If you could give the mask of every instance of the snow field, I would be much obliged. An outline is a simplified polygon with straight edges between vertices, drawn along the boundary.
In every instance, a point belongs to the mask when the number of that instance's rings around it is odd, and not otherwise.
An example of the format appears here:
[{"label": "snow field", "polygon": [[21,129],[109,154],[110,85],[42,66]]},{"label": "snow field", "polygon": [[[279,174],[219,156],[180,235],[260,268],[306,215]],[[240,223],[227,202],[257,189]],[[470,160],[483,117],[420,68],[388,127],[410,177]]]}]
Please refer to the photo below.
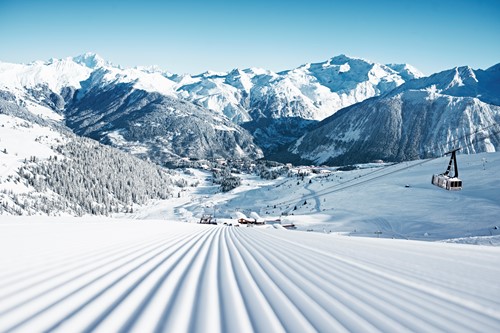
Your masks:
[{"label": "snow field", "polygon": [[[214,210],[219,220],[225,218],[234,223],[240,211],[248,216],[255,211],[266,221],[281,217],[283,223],[293,223],[301,230],[341,233],[356,236],[423,240],[432,241],[460,238],[462,243],[488,244],[496,245],[500,238],[500,177],[496,171],[500,168],[500,153],[484,153],[471,155],[458,155],[459,175],[464,183],[464,188],[457,192],[446,191],[431,184],[432,174],[445,171],[450,157],[445,157],[432,160],[420,160],[379,167],[367,166],[363,169],[314,174],[310,173],[302,177],[281,177],[272,181],[264,181],[253,176],[244,176],[241,186],[229,192],[213,194],[208,198],[197,192],[200,188],[194,189],[190,202],[178,204],[177,208],[192,212],[196,218],[204,212],[212,214]],[[148,218],[145,211],[141,218]],[[165,207],[176,203],[165,203]]]},{"label": "snow field", "polygon": [[400,240],[346,237],[330,234],[295,232],[265,228],[241,228],[158,221],[139,221],[86,218],[26,218],[6,217],[0,221],[0,328],[1,332],[70,331],[97,332],[335,332],[350,331],[377,332],[433,331],[474,332],[496,332],[500,327],[500,287],[497,282],[500,275],[500,248],[457,244],[423,242]]},{"label": "snow field", "polygon": [[24,159],[29,159],[34,156],[40,159],[45,159],[50,156],[59,155],[50,148],[51,144],[55,146],[62,144],[66,139],[59,133],[48,128],[29,123],[21,119],[7,115],[0,114],[0,190],[12,190],[15,192],[24,192],[28,190],[22,183],[14,184],[7,182],[2,182],[9,176],[15,176]]}]

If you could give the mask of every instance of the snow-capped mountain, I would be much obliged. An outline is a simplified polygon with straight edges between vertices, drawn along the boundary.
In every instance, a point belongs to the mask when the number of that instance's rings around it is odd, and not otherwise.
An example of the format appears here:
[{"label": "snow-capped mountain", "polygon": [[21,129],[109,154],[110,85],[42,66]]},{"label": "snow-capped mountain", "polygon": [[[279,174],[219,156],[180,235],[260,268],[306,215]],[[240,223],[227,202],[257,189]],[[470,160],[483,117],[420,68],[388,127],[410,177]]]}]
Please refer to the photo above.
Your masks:
[{"label": "snow-capped mountain", "polygon": [[136,152],[146,158],[154,157],[157,162],[164,162],[166,158],[190,157],[195,158],[262,158],[261,150],[253,144],[252,137],[242,128],[233,123],[222,114],[218,114],[183,100],[176,91],[178,83],[170,79],[171,74],[161,72],[156,67],[144,68],[140,67],[124,69],[110,64],[97,55],[90,53],[60,60],[52,59],[46,62],[40,61],[24,65],[0,63],[0,88],[12,94],[19,104],[38,114],[43,110],[47,116],[67,124],[77,133],[90,136],[115,145],[128,151]]},{"label": "snow-capped mountain", "polygon": [[183,98],[196,102],[211,110],[223,114],[251,131],[257,143],[266,150],[272,150],[281,144],[289,142],[300,136],[308,129],[311,122],[322,120],[343,108],[389,91],[409,80],[424,76],[410,65],[382,65],[367,60],[341,55],[320,63],[306,64],[294,69],[278,73],[254,68],[242,70],[236,69],[228,73],[206,73],[196,76],[172,77],[179,85],[177,90]]},{"label": "snow-capped mountain", "polygon": [[[367,60],[340,55],[323,62],[306,64],[291,70],[276,73],[268,70],[252,68],[221,73],[208,71],[199,75],[178,75],[165,72],[156,67],[122,68],[111,64],[94,54],[88,53],[81,56],[22,65],[0,63],[0,87],[14,96],[17,103],[36,115],[43,115],[54,122],[64,123],[77,133],[91,137],[161,163],[182,157],[201,158],[261,158],[263,147],[267,157],[323,163],[347,163],[374,159],[401,160],[427,156],[444,151],[448,141],[458,139],[496,120],[499,104],[499,65],[483,71],[462,67],[425,77],[409,64],[382,65]],[[485,140],[470,148],[470,152],[496,149],[496,142]],[[282,147],[292,142],[300,137],[284,154]]]},{"label": "snow-capped mountain", "polygon": [[166,93],[162,94],[143,87],[145,80],[141,80],[143,73],[138,75],[138,79],[123,78],[120,73],[103,68],[94,72],[87,80],[82,82],[82,86],[68,102],[65,111],[67,125],[78,134],[90,137],[144,157],[152,159],[160,164],[183,157],[199,159],[217,158],[238,159],[250,158],[255,159],[263,156],[261,150],[254,144],[249,133],[225,117]]},{"label": "snow-capped mountain", "polygon": [[404,90],[411,89],[423,89],[446,95],[458,97],[476,97],[480,100],[489,104],[500,105],[500,63],[485,70],[480,69],[474,70],[468,66],[458,67],[451,70],[440,72],[423,79],[413,81],[400,88]]},{"label": "snow-capped mountain", "polygon": [[[207,73],[191,77],[174,77],[179,85],[177,89],[186,99],[198,102],[207,108],[225,114],[230,118],[240,122],[264,118],[298,117],[311,120],[321,120],[333,114],[337,110],[391,90],[409,80],[424,76],[410,65],[382,65],[367,60],[340,55],[321,63],[306,64],[294,69],[278,73],[254,68],[242,70],[236,69],[228,73]],[[238,113],[242,109],[247,112]]]},{"label": "snow-capped mountain", "polygon": [[496,65],[486,70],[474,70],[469,67],[461,67],[441,72],[425,78],[411,81],[382,96],[373,98],[344,109],[326,119],[316,128],[299,139],[289,147],[287,157],[318,164],[345,164],[365,162],[376,160],[399,161],[436,156],[460,145],[465,153],[473,153],[500,150],[500,105],[498,97],[500,93],[500,66]]},{"label": "snow-capped mountain", "polygon": [[[157,103],[156,114],[164,113],[163,122],[177,117],[171,110],[179,106],[179,110],[199,110],[185,114],[200,114],[198,130],[165,127],[158,148],[165,144],[163,151],[168,150],[170,156],[185,156],[201,158],[223,156],[236,158],[261,156],[260,150],[256,148],[244,129],[234,124],[239,124],[252,133],[256,144],[268,151],[295,140],[309,129],[311,125],[342,108],[386,92],[422,74],[409,65],[382,65],[358,58],[352,58],[342,55],[321,63],[307,64],[292,70],[276,73],[262,69],[253,68],[222,73],[208,71],[199,75],[177,75],[162,71],[156,67],[122,68],[111,64],[95,54],[87,53],[83,55],[61,59],[52,59],[46,62],[39,61],[24,65],[0,63],[0,87],[15,94],[20,100],[27,101],[35,108],[43,107],[56,111],[59,115],[68,114],[68,124],[78,133],[92,133],[93,137],[102,139],[107,135],[115,136],[119,131],[124,139],[130,131],[119,127],[127,122],[125,114],[131,113],[130,108],[143,106],[136,100],[136,106],[112,104],[108,92],[115,94],[114,99],[124,101],[132,91],[145,92],[133,94],[151,100],[157,97],[145,97],[148,93],[169,101],[167,109],[162,110]],[[93,122],[110,120],[102,115],[110,113],[110,108],[114,108],[113,113],[123,113],[120,117],[120,126],[110,124],[105,130],[101,124],[94,129],[89,129]],[[184,134],[193,132],[180,141],[187,146],[181,149],[180,144],[166,144],[168,140],[177,141],[176,131]],[[86,117],[85,124],[77,119],[83,117],[77,111],[85,112]],[[109,101],[108,105],[100,105],[100,98]],[[191,147],[188,138],[198,142]],[[230,130],[212,132],[211,128]],[[107,133],[97,133],[97,127]],[[125,148],[127,139],[119,145]],[[86,104],[87,110],[82,110],[82,103]],[[233,133],[238,133],[239,143]],[[106,141],[117,143],[117,139]]]}]

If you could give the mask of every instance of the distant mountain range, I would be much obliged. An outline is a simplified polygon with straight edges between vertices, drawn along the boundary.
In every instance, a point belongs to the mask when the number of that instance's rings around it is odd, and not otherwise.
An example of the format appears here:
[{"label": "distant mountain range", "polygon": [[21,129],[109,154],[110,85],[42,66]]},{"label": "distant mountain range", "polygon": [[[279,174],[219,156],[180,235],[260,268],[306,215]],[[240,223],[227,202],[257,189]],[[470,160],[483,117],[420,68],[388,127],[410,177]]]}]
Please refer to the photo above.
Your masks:
[{"label": "distant mountain range", "polygon": [[232,159],[255,159],[263,156],[261,149],[254,144],[251,135],[245,130],[225,117],[184,99],[179,98],[176,89],[176,83],[160,73],[146,69],[124,69],[111,65],[95,54],[87,54],[77,57],[58,60],[54,59],[47,62],[36,62],[25,65],[0,63],[0,89],[14,95],[18,103],[24,105],[36,114],[41,107],[61,114],[65,124],[77,134],[84,135],[162,164],[184,157],[195,159],[227,158]]},{"label": "distant mountain range", "polygon": [[365,60],[341,55],[320,63],[302,65],[295,69],[277,73],[267,70],[253,68],[242,70],[236,69],[228,73],[215,73],[209,72],[194,76],[170,76],[178,85],[176,90],[182,98],[198,103],[206,108],[226,116],[233,121],[248,129],[253,135],[257,144],[266,151],[275,150],[278,146],[300,137],[310,125],[329,116],[343,108],[389,91],[409,80],[424,76],[410,65],[382,65]]},{"label": "distant mountain range", "polygon": [[376,160],[401,161],[437,156],[453,148],[462,147],[464,153],[492,152],[500,149],[500,64],[485,70],[474,70],[466,66],[444,71],[427,77],[410,81],[381,96],[369,99],[346,108],[324,120],[313,129],[295,142],[278,159],[305,163],[339,165],[372,161]]},{"label": "distant mountain range", "polygon": [[[306,64],[294,69],[277,73],[268,70],[253,68],[220,73],[208,72],[197,75],[178,75],[165,72],[153,67],[122,68],[109,63],[95,54],[88,53],[81,56],[22,64],[0,63],[0,97],[5,96],[34,114],[69,127],[74,132],[163,164],[182,158],[201,159],[255,159],[263,157],[304,163],[341,164],[374,160],[404,160],[424,157],[442,152],[450,146],[450,141],[462,138],[474,140],[468,133],[487,133],[479,130],[498,121],[500,92],[499,65],[484,71],[462,67],[425,77],[418,70],[407,64],[384,65],[341,55],[320,63]],[[468,146],[468,152],[496,150],[500,147],[496,136]]]}]

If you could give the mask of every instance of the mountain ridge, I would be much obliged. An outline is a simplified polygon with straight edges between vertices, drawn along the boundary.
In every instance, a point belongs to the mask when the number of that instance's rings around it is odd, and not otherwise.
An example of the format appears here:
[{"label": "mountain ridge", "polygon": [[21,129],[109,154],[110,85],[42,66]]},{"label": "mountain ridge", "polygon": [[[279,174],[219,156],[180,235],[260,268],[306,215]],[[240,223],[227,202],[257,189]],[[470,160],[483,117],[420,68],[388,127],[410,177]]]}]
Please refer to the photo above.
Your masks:
[{"label": "mountain ridge", "polygon": [[[367,60],[340,55],[319,63],[306,64],[290,70],[277,73],[259,68],[237,69],[226,72],[207,71],[197,75],[179,75],[166,72],[154,67],[121,68],[106,61],[97,54],[89,52],[78,56],[61,59],[52,59],[46,62],[37,61],[27,65],[0,63],[0,84],[15,91],[18,95],[41,103],[50,96],[58,100],[58,110],[67,109],[68,100],[73,105],[91,89],[109,89],[112,84],[125,86],[152,94],[159,94],[188,102],[211,111],[215,117],[225,116],[236,126],[240,125],[251,131],[256,144],[268,152],[292,141],[304,134],[314,123],[329,116],[342,108],[370,97],[384,93],[405,82],[403,75],[406,79],[422,75],[409,65],[381,65]],[[255,151],[248,156],[258,156]],[[234,151],[239,152],[238,147],[232,147]],[[399,76],[397,70],[405,73]],[[242,133],[240,128],[234,130]]]},{"label": "mountain ridge", "polygon": [[309,132],[289,146],[284,156],[277,159],[292,159],[307,163],[322,164],[347,164],[369,162],[374,160],[401,161],[438,156],[457,146],[463,146],[463,153],[472,153],[494,151],[500,150],[500,109],[495,98],[500,95],[500,85],[490,84],[500,80],[500,71],[472,70],[468,65],[440,72],[424,78],[410,81],[383,95],[369,99],[344,109],[318,124],[315,129]]},{"label": "mountain ridge", "polygon": [[[354,129],[352,121],[358,121],[368,128],[373,120],[367,113],[365,119],[357,119],[353,111],[360,112],[361,106],[385,119],[387,133],[404,141],[399,143],[406,146],[409,140],[394,132],[403,121],[402,114],[411,119],[408,107],[415,108],[430,117],[429,111],[445,113],[463,113],[465,109],[477,111],[467,114],[481,122],[495,120],[496,106],[500,105],[499,79],[500,63],[485,70],[474,70],[467,66],[458,67],[425,77],[410,64],[380,64],[361,58],[339,55],[318,63],[306,63],[293,69],[277,72],[259,68],[235,69],[225,72],[208,71],[196,75],[168,73],[155,66],[127,68],[113,65],[94,53],[89,52],[78,56],[34,62],[25,65],[0,62],[0,88],[13,94],[18,103],[25,105],[33,112],[43,113],[52,119],[63,120],[77,133],[87,135],[130,152],[139,152],[145,158],[151,157],[160,164],[165,162],[165,158],[258,158],[263,156],[272,157],[280,155],[295,161],[349,163],[357,160],[352,158],[340,159],[339,155],[355,150],[346,146],[355,139],[365,143],[367,138],[389,140],[386,135],[378,134],[374,137],[364,134],[359,124]],[[387,148],[391,153],[383,154],[375,148],[360,144],[357,149],[373,151],[381,159],[410,159],[425,156],[424,148],[411,147],[412,152],[398,152],[397,144],[393,142]],[[310,136],[328,123],[346,118],[353,117],[341,127],[331,127],[321,139]],[[329,154],[331,139],[338,134],[343,136]],[[464,133],[478,127],[476,123],[470,122],[469,130],[460,125]],[[452,124],[443,117],[443,123]],[[150,120],[155,126],[147,125]],[[309,139],[313,144],[305,144]]]}]

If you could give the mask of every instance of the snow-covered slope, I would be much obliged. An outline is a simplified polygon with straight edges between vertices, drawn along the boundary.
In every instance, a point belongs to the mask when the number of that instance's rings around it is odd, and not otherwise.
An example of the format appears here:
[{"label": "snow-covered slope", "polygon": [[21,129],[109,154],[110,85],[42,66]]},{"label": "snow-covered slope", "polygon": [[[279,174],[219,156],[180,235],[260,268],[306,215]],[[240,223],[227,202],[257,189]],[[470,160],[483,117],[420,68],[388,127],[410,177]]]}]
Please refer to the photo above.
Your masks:
[{"label": "snow-covered slope", "polygon": [[18,103],[13,95],[9,95],[11,100],[0,99],[0,215],[66,215],[77,215],[88,214],[107,215],[115,212],[132,211],[135,206],[143,204],[152,199],[165,199],[173,196],[172,192],[180,186],[185,186],[185,181],[174,173],[159,167],[150,162],[143,161],[110,147],[102,145],[92,140],[78,137],[58,121],[47,117],[45,113],[39,114]]},{"label": "snow-covered slope", "polygon": [[33,123],[17,117],[3,113],[3,106],[0,104],[0,142],[0,193],[0,197],[6,199],[9,193],[16,194],[29,192],[31,190],[28,184],[21,181],[19,174],[19,168],[35,158],[38,160],[46,160],[50,157],[59,155],[50,147],[56,147],[61,144],[67,142],[67,137],[49,127]]},{"label": "snow-covered slope", "polygon": [[0,330],[8,332],[48,331],[53,332],[83,331],[88,332],[382,332],[496,332],[500,325],[499,248],[439,243],[426,243],[402,240],[350,238],[330,235],[269,229],[208,226],[157,221],[140,222],[85,219],[23,220],[9,218],[1,220],[0,247]]},{"label": "snow-covered slope", "polygon": [[[289,152],[300,160],[320,164],[343,164],[367,162],[375,160],[402,161],[439,155],[457,146],[462,146],[467,153],[494,151],[500,149],[500,127],[500,108],[498,98],[500,94],[500,72],[497,65],[487,70],[473,70],[468,67],[461,67],[435,74],[429,77],[411,81],[382,96],[370,99],[345,109],[322,122],[312,131],[303,136],[289,148]],[[284,158],[294,158],[290,156]]]},{"label": "snow-covered slope", "polygon": [[[334,167],[308,167],[284,168],[283,176],[273,180],[262,179],[257,176],[244,175],[240,186],[226,193],[220,193],[214,185],[202,182],[195,192],[186,192],[181,199],[164,203],[160,202],[150,209],[145,208],[137,212],[136,218],[158,218],[169,211],[169,218],[196,223],[203,214],[215,214],[220,222],[235,223],[242,213],[248,217],[254,212],[261,216],[260,220],[274,221],[280,217],[282,224],[294,223],[299,230],[307,231],[341,233],[354,236],[440,241],[455,239],[459,242],[500,245],[500,226],[497,218],[500,214],[500,173],[500,152],[464,155],[457,155],[459,175],[463,182],[463,190],[456,192],[446,191],[431,184],[431,175],[445,171],[450,157],[391,164],[376,163],[359,165],[351,171]],[[280,167],[274,167],[277,174]]]},{"label": "snow-covered slope", "polygon": [[[282,217],[282,223],[295,223],[301,231],[288,231],[270,226],[248,228],[178,223],[172,221],[89,218],[3,217],[0,222],[0,331],[100,331],[279,332],[371,331],[376,332],[496,332],[500,326],[499,247],[415,241],[407,239],[442,240],[453,237],[453,242],[490,242],[499,246],[500,182],[500,153],[458,156],[464,188],[461,192],[448,192],[430,184],[430,175],[444,169],[447,163],[446,158],[390,166],[368,165],[358,170],[327,173],[327,168],[317,169],[320,173],[308,173],[309,169],[293,169],[290,176],[268,181],[247,177],[242,188],[207,198],[210,188],[204,186],[183,192],[183,197],[157,203],[152,207],[134,212],[131,216],[144,216],[149,212],[161,217],[188,209],[210,209],[223,221],[230,222],[229,214],[249,210],[274,221],[266,212],[289,210],[290,214]],[[200,180],[205,176],[197,170]]]}]

